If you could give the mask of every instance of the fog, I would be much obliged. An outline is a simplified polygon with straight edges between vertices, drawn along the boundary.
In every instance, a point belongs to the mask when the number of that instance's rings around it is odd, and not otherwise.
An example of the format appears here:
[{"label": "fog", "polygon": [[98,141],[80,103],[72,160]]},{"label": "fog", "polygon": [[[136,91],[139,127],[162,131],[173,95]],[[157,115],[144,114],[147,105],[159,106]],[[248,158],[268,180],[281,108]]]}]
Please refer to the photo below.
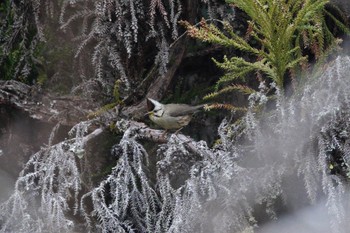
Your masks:
[{"label": "fog", "polygon": [[16,180],[12,177],[5,171],[1,169],[0,170],[0,203],[6,200],[11,194],[12,193],[15,181]]},{"label": "fog", "polygon": [[290,213],[282,217],[277,220],[264,225],[256,230],[256,233],[328,233],[333,231],[328,220],[332,217],[328,213],[327,209],[325,206],[325,202],[321,202],[315,205],[302,208],[294,213]]}]

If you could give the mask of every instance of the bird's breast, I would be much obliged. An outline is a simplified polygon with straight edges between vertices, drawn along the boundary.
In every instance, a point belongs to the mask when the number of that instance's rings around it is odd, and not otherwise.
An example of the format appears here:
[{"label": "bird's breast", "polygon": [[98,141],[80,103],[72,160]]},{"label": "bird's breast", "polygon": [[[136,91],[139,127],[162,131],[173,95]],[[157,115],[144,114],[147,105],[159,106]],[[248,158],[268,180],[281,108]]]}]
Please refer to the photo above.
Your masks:
[{"label": "bird's breast", "polygon": [[192,117],[191,115],[187,115],[175,117],[167,116],[169,115],[164,115],[161,117],[157,117],[153,115],[149,115],[150,119],[156,124],[165,129],[178,129],[187,125],[190,121]]}]

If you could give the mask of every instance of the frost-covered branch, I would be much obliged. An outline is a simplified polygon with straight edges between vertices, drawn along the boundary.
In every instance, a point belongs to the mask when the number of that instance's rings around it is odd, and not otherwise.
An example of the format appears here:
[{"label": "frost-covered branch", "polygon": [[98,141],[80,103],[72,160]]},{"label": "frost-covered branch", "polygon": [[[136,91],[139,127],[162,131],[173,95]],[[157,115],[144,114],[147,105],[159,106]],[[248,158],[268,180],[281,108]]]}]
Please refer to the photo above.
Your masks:
[{"label": "frost-covered branch", "polygon": [[74,222],[68,215],[69,212],[76,214],[79,208],[78,203],[78,196],[83,184],[77,162],[77,158],[82,156],[87,142],[101,133],[102,129],[97,129],[90,134],[86,135],[87,130],[91,122],[82,122],[72,129],[70,134],[74,137],[48,147],[43,148],[32,156],[25,165],[16,182],[13,193],[7,201],[1,204],[0,220],[1,224],[0,232],[66,232],[71,231],[74,227]]}]

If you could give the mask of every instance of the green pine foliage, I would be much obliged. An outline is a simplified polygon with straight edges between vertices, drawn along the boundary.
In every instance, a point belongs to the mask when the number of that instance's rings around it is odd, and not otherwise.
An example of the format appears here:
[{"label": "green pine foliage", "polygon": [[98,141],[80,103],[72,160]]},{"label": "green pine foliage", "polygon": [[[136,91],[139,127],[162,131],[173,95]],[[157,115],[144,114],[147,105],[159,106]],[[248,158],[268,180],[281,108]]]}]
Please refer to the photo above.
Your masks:
[{"label": "green pine foliage", "polygon": [[213,97],[227,92],[227,90],[239,90],[237,87],[232,88],[232,83],[235,83],[236,79],[256,78],[265,80],[276,83],[276,86],[283,91],[287,82],[296,85],[299,83],[303,73],[308,69],[308,62],[312,59],[316,61],[321,61],[328,54],[330,49],[337,48],[341,40],[335,38],[326,24],[326,15],[334,21],[335,25],[345,32],[349,31],[342,23],[326,11],[325,7],[329,0],[227,0],[227,2],[245,12],[249,18],[247,30],[245,35],[237,31],[227,22],[220,22],[220,25],[209,24],[203,19],[198,27],[192,25],[187,22],[182,22],[186,28],[189,35],[203,41],[233,48],[243,52],[248,55],[243,58],[236,56],[230,57],[224,56],[223,61],[213,60],[218,66],[226,71],[226,74],[218,80],[214,93],[208,95],[207,98]]}]

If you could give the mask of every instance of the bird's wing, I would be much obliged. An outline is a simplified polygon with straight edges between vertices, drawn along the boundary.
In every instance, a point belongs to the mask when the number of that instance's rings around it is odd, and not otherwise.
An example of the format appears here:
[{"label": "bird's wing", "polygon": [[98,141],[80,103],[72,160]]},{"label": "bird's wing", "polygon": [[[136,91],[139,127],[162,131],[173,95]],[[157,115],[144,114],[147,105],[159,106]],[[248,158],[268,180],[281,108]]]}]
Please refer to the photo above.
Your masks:
[{"label": "bird's wing", "polygon": [[167,107],[168,109],[164,112],[167,112],[169,116],[175,117],[192,114],[200,110],[205,105],[192,106],[184,104],[168,104]]}]

